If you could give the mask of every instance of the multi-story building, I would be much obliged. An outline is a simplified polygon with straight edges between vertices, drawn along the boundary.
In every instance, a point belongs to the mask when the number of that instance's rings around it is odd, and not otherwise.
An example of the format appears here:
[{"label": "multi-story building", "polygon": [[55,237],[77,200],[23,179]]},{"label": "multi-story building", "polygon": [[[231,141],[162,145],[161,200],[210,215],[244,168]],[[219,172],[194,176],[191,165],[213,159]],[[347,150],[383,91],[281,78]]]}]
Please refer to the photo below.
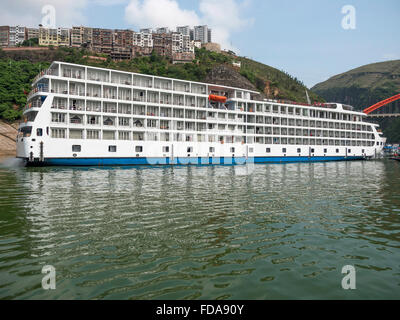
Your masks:
[{"label": "multi-story building", "polygon": [[25,36],[26,40],[35,39],[35,38],[38,39],[39,37],[39,29],[37,28],[26,28],[25,31]]},{"label": "multi-story building", "polygon": [[57,29],[52,28],[48,28],[40,27],[39,30],[39,45],[42,46],[58,46],[58,38]]},{"label": "multi-story building", "polygon": [[161,34],[166,33],[164,34],[170,33],[170,32],[168,27],[160,27],[162,28],[157,28],[155,33],[157,33]]},{"label": "multi-story building", "polygon": [[9,35],[10,27],[8,26],[0,26],[0,47],[8,47],[9,45]]},{"label": "multi-story building", "polygon": [[132,59],[133,51],[132,52],[132,47],[128,48],[129,47],[114,47],[112,50],[111,55],[110,55],[112,60],[117,60],[119,61],[124,60],[128,60]]},{"label": "multi-story building", "polygon": [[146,48],[152,48],[153,46],[153,37],[152,33],[149,33],[141,32],[139,33],[134,33],[133,36],[133,46],[141,47]]},{"label": "multi-story building", "polygon": [[95,52],[111,55],[112,59],[131,59],[135,54],[145,55],[149,55],[154,51],[161,55],[174,59],[174,54],[186,54],[178,57],[179,61],[189,61],[194,53],[194,47],[201,48],[201,45],[211,42],[211,30],[205,25],[203,26],[196,26],[193,30],[188,26],[181,26],[176,28],[178,32],[171,32],[168,27],[157,28],[155,33],[151,28],[141,29],[138,34],[131,30],[116,30],[97,28],[92,28],[81,26],[75,26],[70,29],[64,28],[46,28],[41,26],[38,28],[13,27],[5,26],[0,27],[0,46],[4,47],[15,46],[27,39],[38,38],[40,46],[69,46],[78,48],[84,47]]},{"label": "multi-story building", "polygon": [[194,47],[200,49],[201,49],[202,45],[201,41],[199,40],[195,40],[194,42],[193,40]]},{"label": "multi-story building", "polygon": [[114,30],[113,37],[113,47],[111,55],[111,58],[115,60],[123,60],[132,59],[133,35],[134,34],[132,30]]},{"label": "multi-story building", "polygon": [[180,33],[173,33],[171,34],[172,38],[172,53],[181,52],[182,52],[183,44],[183,35]]},{"label": "multi-story building", "polygon": [[175,32],[177,33],[171,33],[172,37],[172,53],[194,53],[194,42],[190,40],[190,36]]},{"label": "multi-story building", "polygon": [[113,37],[113,48],[117,47],[121,47],[130,48],[133,46],[133,36],[134,32],[131,30],[114,30]]},{"label": "multi-story building", "polygon": [[176,33],[180,33],[182,34],[190,37],[190,32],[191,30],[189,26],[179,26],[181,27],[177,27],[176,31],[178,32]]},{"label": "multi-story building", "polygon": [[173,35],[171,34],[160,34],[154,33],[153,36],[153,48],[156,53],[163,56],[172,57],[173,49]]},{"label": "multi-story building", "polygon": [[111,54],[113,42],[113,31],[109,29],[107,29],[93,28],[93,32],[92,45],[91,47],[93,51],[100,53]]},{"label": "multi-story building", "polygon": [[40,27],[39,30],[39,45],[44,46],[70,46],[70,30],[67,28],[48,28]]},{"label": "multi-story building", "polygon": [[194,29],[194,39],[192,40],[199,40],[203,43],[206,43],[211,42],[211,29],[209,29],[207,25],[202,25],[204,26],[195,26]]},{"label": "multi-story building", "polygon": [[93,29],[91,28],[81,26],[79,27],[73,27],[71,30],[71,46],[74,47],[82,47],[80,46],[90,47],[91,43],[92,43],[93,33]]},{"label": "multi-story building", "polygon": [[20,44],[24,41],[25,41],[25,27],[17,26],[10,26],[9,29],[9,45],[10,47],[14,47]]},{"label": "multi-story building", "polygon": [[192,41],[190,40],[190,36],[183,35],[182,38],[182,52],[189,52],[194,53],[194,47],[195,49],[194,41]]},{"label": "multi-story building", "polygon": [[70,29],[66,28],[57,28],[57,42],[58,46],[70,46]]},{"label": "multi-story building", "polygon": [[150,28],[146,28],[144,29],[140,29],[140,33],[144,33],[149,34],[153,33],[152,29]]}]

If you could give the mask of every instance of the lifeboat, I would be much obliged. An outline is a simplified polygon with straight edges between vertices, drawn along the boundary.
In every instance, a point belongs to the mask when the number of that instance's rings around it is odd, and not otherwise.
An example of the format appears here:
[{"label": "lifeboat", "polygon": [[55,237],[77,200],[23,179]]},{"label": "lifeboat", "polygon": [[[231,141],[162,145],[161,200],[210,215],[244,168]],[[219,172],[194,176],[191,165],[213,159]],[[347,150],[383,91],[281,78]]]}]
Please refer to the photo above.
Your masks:
[{"label": "lifeboat", "polygon": [[209,101],[219,102],[221,103],[225,103],[227,101],[227,97],[223,96],[211,95],[209,95]]}]

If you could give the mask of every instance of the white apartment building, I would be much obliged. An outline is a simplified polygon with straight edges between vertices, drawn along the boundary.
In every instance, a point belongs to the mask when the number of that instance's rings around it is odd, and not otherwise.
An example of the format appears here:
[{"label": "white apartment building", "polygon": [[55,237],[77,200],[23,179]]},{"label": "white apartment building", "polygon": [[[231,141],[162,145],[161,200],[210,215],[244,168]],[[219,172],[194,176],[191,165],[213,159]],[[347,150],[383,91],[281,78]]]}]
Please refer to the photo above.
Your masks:
[{"label": "white apartment building", "polygon": [[25,33],[25,27],[17,26],[10,26],[9,37],[9,45],[10,47],[14,47],[18,45],[18,44],[22,44],[23,41],[26,40]]},{"label": "white apartment building", "polygon": [[145,47],[153,47],[153,42],[152,33],[145,32],[142,32],[138,33],[134,33],[133,36],[133,44],[134,46]]},{"label": "white apartment building", "polygon": [[181,33],[175,32],[177,33],[172,33],[172,53],[194,53],[194,41],[190,41],[190,36],[186,35],[184,35]]}]

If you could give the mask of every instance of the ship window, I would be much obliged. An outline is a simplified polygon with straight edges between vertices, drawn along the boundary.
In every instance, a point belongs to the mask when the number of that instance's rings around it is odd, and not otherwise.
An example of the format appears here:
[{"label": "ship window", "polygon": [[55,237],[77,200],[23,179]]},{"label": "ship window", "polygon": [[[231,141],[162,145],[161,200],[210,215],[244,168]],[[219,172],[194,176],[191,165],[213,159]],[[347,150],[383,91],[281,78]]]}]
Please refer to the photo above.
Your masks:
[{"label": "ship window", "polygon": [[327,153],[327,149],[324,149],[324,153]]},{"label": "ship window", "polygon": [[298,148],[297,151],[297,153],[301,153],[301,148]]},{"label": "ship window", "polygon": [[254,152],[254,148],[249,148],[249,153],[253,153]]},{"label": "ship window", "polygon": [[72,152],[81,152],[81,145],[72,145]]},{"label": "ship window", "polygon": [[215,148],[214,147],[210,147],[209,150],[210,153],[214,153],[215,152]]},{"label": "ship window", "polygon": [[235,148],[233,146],[230,150],[231,153],[235,153]]},{"label": "ship window", "polygon": [[266,153],[271,153],[271,149],[270,148],[266,148]]},{"label": "ship window", "polygon": [[193,147],[188,147],[187,149],[187,153],[192,153],[193,151]]},{"label": "ship window", "polygon": [[362,149],[362,153],[364,154],[365,153],[365,149]]},{"label": "ship window", "polygon": [[348,153],[351,153],[351,149],[348,149]]},{"label": "ship window", "polygon": [[37,136],[42,136],[43,134],[43,130],[40,128],[38,128],[37,131]]},{"label": "ship window", "polygon": [[286,148],[282,148],[282,153],[286,153],[287,151],[287,149]]},{"label": "ship window", "polygon": [[135,152],[141,153],[142,151],[143,153],[143,147],[141,146],[136,146],[135,148]]},{"label": "ship window", "polygon": [[117,152],[117,146],[112,145],[110,146],[109,147],[109,152]]},{"label": "ship window", "polygon": [[336,149],[336,153],[339,153],[339,149]]},{"label": "ship window", "polygon": [[316,150],[312,148],[311,151],[311,153],[314,153],[315,151]]},{"label": "ship window", "polygon": [[169,146],[165,146],[164,145],[163,150],[164,153],[168,153],[169,151]]}]

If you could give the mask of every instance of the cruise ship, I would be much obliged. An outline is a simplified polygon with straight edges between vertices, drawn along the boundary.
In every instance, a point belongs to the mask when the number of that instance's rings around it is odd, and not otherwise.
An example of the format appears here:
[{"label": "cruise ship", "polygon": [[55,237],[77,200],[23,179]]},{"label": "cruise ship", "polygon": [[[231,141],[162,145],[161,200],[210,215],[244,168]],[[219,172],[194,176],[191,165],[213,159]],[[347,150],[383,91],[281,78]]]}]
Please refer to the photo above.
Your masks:
[{"label": "cruise ship", "polygon": [[306,162],[321,161],[360,160],[376,157],[381,153],[386,140],[379,131],[377,125],[365,121],[366,114],[353,111],[352,107],[336,103],[316,104],[312,105],[283,101],[262,99],[258,92],[225,86],[174,79],[53,61],[49,68],[41,73],[34,79],[17,137],[17,157],[24,159],[27,165],[37,166],[50,165],[64,166],[187,165]]}]

